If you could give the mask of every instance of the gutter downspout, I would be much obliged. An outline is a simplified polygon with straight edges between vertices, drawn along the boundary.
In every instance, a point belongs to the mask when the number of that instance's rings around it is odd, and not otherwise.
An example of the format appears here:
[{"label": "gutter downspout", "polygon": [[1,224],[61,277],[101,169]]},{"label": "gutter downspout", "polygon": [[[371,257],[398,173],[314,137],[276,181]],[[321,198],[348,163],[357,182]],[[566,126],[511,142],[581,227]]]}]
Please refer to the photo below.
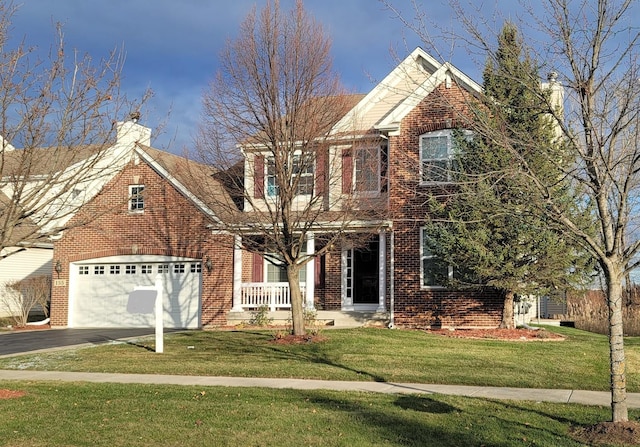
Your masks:
[{"label": "gutter downspout", "polygon": [[394,275],[394,265],[395,261],[394,246],[394,231],[395,230],[391,229],[390,234],[390,282],[389,286],[390,296],[390,319],[388,327],[389,329],[393,329],[395,327],[394,316]]}]

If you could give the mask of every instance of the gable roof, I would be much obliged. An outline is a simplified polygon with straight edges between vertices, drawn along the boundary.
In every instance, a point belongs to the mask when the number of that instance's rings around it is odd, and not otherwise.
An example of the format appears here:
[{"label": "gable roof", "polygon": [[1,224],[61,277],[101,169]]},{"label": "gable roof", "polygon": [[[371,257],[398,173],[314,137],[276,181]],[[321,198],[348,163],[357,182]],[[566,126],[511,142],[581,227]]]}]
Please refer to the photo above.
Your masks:
[{"label": "gable roof", "polygon": [[[110,175],[96,176],[97,183],[93,183],[91,194],[85,195],[81,206],[91,200],[117,172],[124,168],[131,157],[140,157],[207,216],[214,221],[218,221],[221,212],[210,207],[207,198],[214,195],[216,200],[225,199],[228,195],[221,183],[214,178],[215,170],[208,166],[200,164],[180,156],[169,153],[138,143],[131,139],[126,141],[120,139],[108,144],[79,146],[71,148],[59,147],[46,147],[29,149],[28,155],[23,149],[13,149],[4,151],[1,175],[25,177],[37,181],[45,181],[50,176],[60,177],[65,170],[90,168],[108,171]],[[13,229],[13,236],[9,242],[12,245],[22,241],[26,236],[30,240],[38,240],[41,230],[46,238],[49,232],[38,228],[31,218]],[[0,210],[7,206],[11,199],[0,190]],[[97,165],[93,160],[97,156],[101,159],[104,152],[106,166]],[[130,126],[139,126],[141,131],[148,129],[130,122]],[[30,157],[25,161],[24,156]]]},{"label": "gable roof", "polygon": [[160,175],[164,178],[184,196],[188,199],[207,216],[216,222],[220,222],[220,218],[228,218],[229,210],[235,207],[225,207],[221,209],[212,205],[217,203],[234,204],[233,200],[226,189],[216,177],[218,171],[211,166],[194,161],[187,158],[166,152],[147,146],[137,144],[134,151]]},{"label": "gable roof", "polygon": [[[30,245],[39,242],[46,242],[46,240],[42,240],[42,238],[38,237],[39,231],[37,226],[30,217],[24,219],[20,219],[20,222],[8,231],[10,235],[4,234],[2,235],[3,243],[6,246],[24,245],[22,244]],[[0,190],[0,212],[4,212],[10,204],[11,199],[4,193]],[[0,227],[0,232],[3,231]]]},{"label": "gable roof", "polygon": [[395,68],[351,110],[333,127],[332,134],[338,134],[350,132],[391,131],[397,129],[402,119],[441,84],[452,82],[473,94],[478,94],[482,87],[449,62],[441,63],[418,47]]},{"label": "gable roof", "polygon": [[[295,117],[285,115],[277,122],[277,126],[290,127],[289,121],[294,119],[298,121],[292,130],[296,133],[290,137],[298,142],[305,142],[313,140],[319,141],[326,136],[333,126],[364,98],[365,94],[341,94],[332,96],[323,96],[309,99],[295,111]],[[269,132],[262,130],[248,137],[239,144],[241,150],[246,152],[261,151],[270,146],[274,132],[271,128]]]},{"label": "gable roof", "polygon": [[88,145],[73,147],[74,148],[56,146],[6,150],[3,153],[3,162],[0,172],[0,176],[15,176],[44,177],[58,173],[78,163],[85,163],[92,157],[103,153],[112,146],[110,143],[99,145]]}]

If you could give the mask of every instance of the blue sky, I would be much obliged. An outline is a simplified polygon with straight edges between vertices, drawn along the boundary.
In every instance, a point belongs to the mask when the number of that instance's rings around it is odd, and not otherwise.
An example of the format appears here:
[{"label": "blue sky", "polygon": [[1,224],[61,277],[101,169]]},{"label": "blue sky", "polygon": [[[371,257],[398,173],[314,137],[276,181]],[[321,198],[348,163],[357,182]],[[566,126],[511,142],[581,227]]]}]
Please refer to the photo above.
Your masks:
[{"label": "blue sky", "polygon": [[[140,122],[154,129],[154,147],[180,153],[183,146],[190,146],[199,120],[202,93],[215,73],[218,55],[227,39],[236,37],[239,26],[254,5],[263,6],[266,0],[18,0],[19,9],[14,17],[12,36],[46,51],[55,39],[54,22],[62,22],[68,47],[88,53],[96,60],[107,55],[111,49],[123,47],[126,52],[122,88],[130,96],[140,96],[148,87],[155,92]],[[367,92],[395,66],[396,60],[390,51],[393,47],[402,58],[422,42],[405,28],[384,5],[376,0],[306,0],[305,7],[323,26],[332,39],[334,64],[347,89],[357,92]],[[452,14],[446,0],[418,0],[430,21],[452,27]],[[458,51],[452,58],[452,63],[475,79],[479,79],[477,68],[469,56]],[[517,11],[516,0],[486,0],[483,8],[489,18],[507,6]],[[394,0],[394,4],[408,16],[412,15],[411,0]],[[281,0],[282,9],[290,9],[294,0]],[[450,52],[450,44],[443,41],[442,53]],[[164,122],[162,133],[156,128]]]}]

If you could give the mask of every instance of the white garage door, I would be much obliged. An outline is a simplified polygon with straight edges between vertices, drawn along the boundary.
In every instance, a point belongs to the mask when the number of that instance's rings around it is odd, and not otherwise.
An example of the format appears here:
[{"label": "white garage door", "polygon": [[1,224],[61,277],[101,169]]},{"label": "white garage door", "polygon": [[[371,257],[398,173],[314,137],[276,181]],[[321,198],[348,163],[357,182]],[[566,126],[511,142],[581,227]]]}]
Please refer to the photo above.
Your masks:
[{"label": "white garage door", "polygon": [[155,317],[153,313],[132,313],[127,308],[130,294],[138,287],[153,286],[158,274],[162,276],[164,309],[164,326],[168,328],[198,328],[200,324],[201,264],[198,260],[180,259],[169,260],[156,257],[136,257],[128,259],[122,257],[85,261],[73,265],[70,287],[70,327],[155,327]]}]

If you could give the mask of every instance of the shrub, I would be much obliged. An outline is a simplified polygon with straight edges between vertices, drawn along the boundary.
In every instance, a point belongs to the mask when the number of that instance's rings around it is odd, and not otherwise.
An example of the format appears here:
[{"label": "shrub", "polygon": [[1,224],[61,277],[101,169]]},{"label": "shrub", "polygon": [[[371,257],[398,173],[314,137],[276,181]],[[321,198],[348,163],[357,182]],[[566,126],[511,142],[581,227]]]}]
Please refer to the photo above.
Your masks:
[{"label": "shrub", "polygon": [[305,327],[310,335],[318,335],[320,331],[320,325],[317,319],[317,313],[315,310],[311,310],[305,309],[304,312],[304,317]]},{"label": "shrub", "polygon": [[41,275],[6,283],[6,292],[2,297],[2,302],[9,312],[16,326],[26,326],[30,312],[38,305],[42,308],[46,316],[48,316],[48,308],[50,300],[51,288],[51,276]]},{"label": "shrub", "polygon": [[[609,329],[608,314],[608,310],[605,293],[599,290],[590,290],[585,292],[572,294],[567,297],[567,318],[574,322],[576,328],[592,332],[607,335]],[[640,286],[635,285],[623,292],[623,322],[625,335],[630,336],[640,336]]]},{"label": "shrub", "polygon": [[266,305],[262,305],[257,310],[253,312],[249,321],[249,325],[261,327],[265,327],[270,325],[274,319],[269,317],[269,307]]}]

